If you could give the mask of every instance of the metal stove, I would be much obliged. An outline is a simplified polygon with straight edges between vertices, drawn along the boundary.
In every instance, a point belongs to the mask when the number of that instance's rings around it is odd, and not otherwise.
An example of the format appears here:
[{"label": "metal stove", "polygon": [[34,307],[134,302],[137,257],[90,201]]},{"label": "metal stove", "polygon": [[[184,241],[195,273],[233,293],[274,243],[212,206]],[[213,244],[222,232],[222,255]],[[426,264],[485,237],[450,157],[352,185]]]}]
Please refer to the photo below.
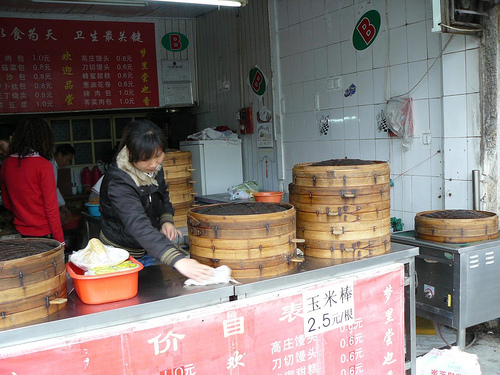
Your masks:
[{"label": "metal stove", "polygon": [[450,244],[421,240],[415,237],[415,230],[392,233],[391,238],[392,242],[411,245],[419,247],[419,255],[415,258],[416,282],[416,309],[417,315],[453,328],[457,330],[457,344],[460,348],[465,349],[465,340],[466,328],[475,325],[500,317],[500,239],[473,242],[464,244]]}]

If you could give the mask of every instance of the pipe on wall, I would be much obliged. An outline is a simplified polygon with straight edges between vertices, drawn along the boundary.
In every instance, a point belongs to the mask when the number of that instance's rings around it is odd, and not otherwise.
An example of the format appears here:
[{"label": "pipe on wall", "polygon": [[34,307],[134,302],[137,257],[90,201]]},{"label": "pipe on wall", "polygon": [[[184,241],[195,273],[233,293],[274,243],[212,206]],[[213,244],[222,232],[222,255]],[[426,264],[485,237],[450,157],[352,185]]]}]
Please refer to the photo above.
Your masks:
[{"label": "pipe on wall", "polygon": [[480,183],[479,170],[472,170],[472,180],[473,208],[474,210],[478,210],[480,209],[479,204],[480,206]]}]

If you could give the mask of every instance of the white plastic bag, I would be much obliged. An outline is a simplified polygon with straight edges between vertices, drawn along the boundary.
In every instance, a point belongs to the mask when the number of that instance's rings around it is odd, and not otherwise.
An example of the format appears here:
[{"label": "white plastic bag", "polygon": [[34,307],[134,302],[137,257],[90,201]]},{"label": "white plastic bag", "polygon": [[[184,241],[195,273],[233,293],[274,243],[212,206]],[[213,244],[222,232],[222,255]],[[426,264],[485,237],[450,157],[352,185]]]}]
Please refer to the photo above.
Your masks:
[{"label": "white plastic bag", "polygon": [[[111,267],[123,262],[129,258],[129,252],[125,250],[102,244],[98,239],[94,238],[89,241],[86,247],[71,254],[70,253],[69,260],[78,267],[85,271],[98,267]],[[95,250],[101,247],[102,250]]]},{"label": "white plastic bag", "polygon": [[193,140],[231,140],[238,139],[238,135],[229,130],[222,132],[215,130],[215,128],[206,128],[201,131],[193,134],[188,137],[188,139]]},{"label": "white plastic bag", "polygon": [[407,149],[413,135],[413,105],[412,98],[395,97],[388,100],[385,114],[388,128],[395,134],[403,140],[403,146]]},{"label": "white plastic bag", "polygon": [[240,184],[231,186],[227,189],[230,196],[230,200],[240,200],[249,199],[253,197],[253,193],[259,191],[259,185],[254,181],[247,181]]},{"label": "white plastic bag", "polygon": [[482,375],[477,355],[462,351],[458,346],[454,346],[450,349],[445,349],[441,350],[437,349],[433,349],[422,357],[418,357],[416,363],[416,375],[456,374],[465,375]]}]

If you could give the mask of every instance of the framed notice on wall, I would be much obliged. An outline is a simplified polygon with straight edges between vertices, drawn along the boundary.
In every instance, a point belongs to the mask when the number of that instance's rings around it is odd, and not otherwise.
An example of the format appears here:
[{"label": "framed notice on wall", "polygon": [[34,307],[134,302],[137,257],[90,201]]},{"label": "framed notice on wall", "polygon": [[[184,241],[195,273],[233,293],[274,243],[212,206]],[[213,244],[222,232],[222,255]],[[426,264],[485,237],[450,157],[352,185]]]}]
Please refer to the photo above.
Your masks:
[{"label": "framed notice on wall", "polygon": [[191,75],[190,68],[188,60],[175,60],[177,61],[169,60],[162,60],[162,78],[163,82],[191,82]]},{"label": "framed notice on wall", "polygon": [[183,83],[172,83],[164,84],[164,88],[166,101],[167,105],[189,105],[193,104],[192,86],[191,82],[187,82]]},{"label": "framed notice on wall", "polygon": [[61,112],[72,111],[159,107],[158,79],[156,53],[155,30],[154,23],[34,19],[14,18],[0,18],[0,113]]}]

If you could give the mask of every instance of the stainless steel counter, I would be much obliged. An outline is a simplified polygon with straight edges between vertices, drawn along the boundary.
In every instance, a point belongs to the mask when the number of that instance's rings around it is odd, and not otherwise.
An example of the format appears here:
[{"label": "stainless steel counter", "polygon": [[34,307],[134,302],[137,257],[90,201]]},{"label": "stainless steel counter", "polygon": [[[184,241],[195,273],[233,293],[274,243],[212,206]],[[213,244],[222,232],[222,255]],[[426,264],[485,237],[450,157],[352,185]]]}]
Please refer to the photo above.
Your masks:
[{"label": "stainless steel counter", "polygon": [[200,287],[184,287],[183,283],[186,278],[176,271],[165,265],[145,267],[139,274],[138,294],[131,299],[110,303],[95,305],[84,304],[73,289],[72,279],[68,277],[68,301],[66,307],[58,312],[41,319],[13,328],[0,331],[0,348],[12,345],[88,331],[99,328],[153,318],[179,312],[217,304],[229,301],[229,297],[235,293],[232,285],[225,284]]},{"label": "stainless steel counter", "polygon": [[[135,322],[222,303],[294,287],[380,267],[385,265],[397,263],[405,264],[405,274],[406,296],[405,303],[407,334],[407,369],[412,369],[415,356],[415,338],[414,267],[414,258],[418,253],[418,248],[394,243],[389,253],[365,259],[336,261],[308,259],[300,264],[296,272],[292,274],[266,279],[244,280],[238,285],[225,284],[202,287],[184,287],[185,278],[176,271],[165,265],[144,268],[139,274],[139,288],[137,296],[128,300],[98,305],[83,304],[74,291],[70,292],[66,308],[50,316],[19,327],[0,331],[0,348],[8,346],[94,330],[99,328]],[[68,291],[72,286],[71,279],[68,279]]]},{"label": "stainless steel counter", "polygon": [[262,280],[245,280],[240,284],[235,286],[235,294],[239,299],[302,285],[315,281],[319,281],[354,273],[358,271],[377,267],[389,264],[405,262],[419,254],[419,249],[415,247],[402,246],[399,244],[391,243],[391,252],[373,257],[354,260],[332,260],[312,258],[306,258],[304,262],[300,264],[296,273]]},{"label": "stainless steel counter", "polygon": [[307,258],[299,267],[296,273],[263,280],[247,280],[238,285],[234,286],[236,297],[240,299],[295,287],[336,277],[340,277],[371,269],[375,269],[385,265],[398,263],[405,265],[405,310],[406,354],[406,374],[416,374],[416,321],[415,298],[415,266],[414,259],[419,253],[419,248],[391,242],[391,251],[385,254],[356,260],[328,260]]},{"label": "stainless steel counter", "polygon": [[500,239],[488,240],[462,244],[455,244],[435,242],[417,239],[414,230],[393,233],[391,237],[392,242],[420,247],[420,253],[415,260],[415,265],[418,284],[416,291],[416,303],[417,315],[457,329],[457,345],[464,349],[466,342],[466,328],[500,317],[500,294],[498,290],[500,283],[500,263],[497,259],[500,255]]}]

